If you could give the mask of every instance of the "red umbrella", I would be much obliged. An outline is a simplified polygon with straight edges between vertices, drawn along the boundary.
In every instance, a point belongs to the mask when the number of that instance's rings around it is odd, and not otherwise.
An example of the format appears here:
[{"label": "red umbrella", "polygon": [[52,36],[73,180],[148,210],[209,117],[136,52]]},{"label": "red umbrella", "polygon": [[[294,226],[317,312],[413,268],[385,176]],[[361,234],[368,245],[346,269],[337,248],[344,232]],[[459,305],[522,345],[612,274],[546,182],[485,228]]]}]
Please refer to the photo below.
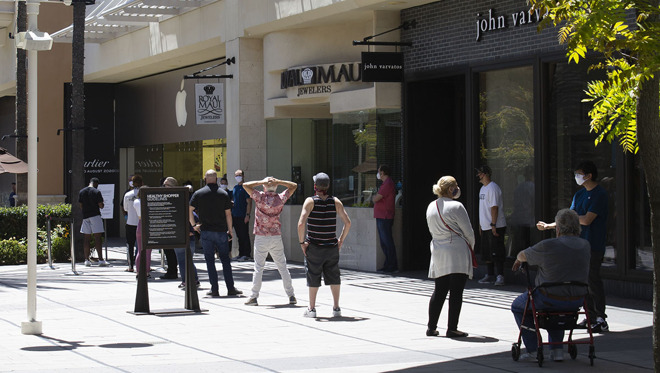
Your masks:
[{"label": "red umbrella", "polygon": [[6,172],[19,174],[20,173],[28,173],[28,165],[24,162],[18,158],[8,152],[5,148],[0,148],[0,173],[4,173]]}]

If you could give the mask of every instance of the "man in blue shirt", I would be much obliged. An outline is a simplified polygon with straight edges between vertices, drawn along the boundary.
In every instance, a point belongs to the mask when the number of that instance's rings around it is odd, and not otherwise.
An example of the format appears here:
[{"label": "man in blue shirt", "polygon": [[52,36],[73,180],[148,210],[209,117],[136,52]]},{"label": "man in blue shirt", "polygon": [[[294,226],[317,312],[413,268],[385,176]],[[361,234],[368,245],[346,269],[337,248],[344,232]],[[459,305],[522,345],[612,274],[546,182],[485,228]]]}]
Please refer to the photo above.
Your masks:
[{"label": "man in blue shirt", "polygon": [[[584,188],[576,192],[570,208],[578,213],[581,229],[580,237],[586,239],[591,244],[591,254],[589,276],[589,289],[590,295],[587,299],[587,311],[592,324],[592,331],[601,333],[609,331],[605,312],[606,302],[604,288],[600,272],[601,265],[605,253],[607,233],[608,199],[608,193],[597,181],[598,172],[594,163],[590,161],[581,162],[576,168],[574,172],[576,183]],[[554,223],[548,224],[540,221],[537,225],[539,230],[554,229]],[[579,326],[586,327],[586,320],[582,320]]]},{"label": "man in blue shirt", "polygon": [[244,171],[240,169],[235,171],[235,177],[237,184],[233,189],[232,193],[233,197],[232,215],[233,227],[236,233],[239,245],[239,251],[238,256],[234,258],[234,260],[241,261],[247,261],[251,259],[251,246],[249,234],[249,225],[250,215],[252,208],[252,200],[249,195],[242,186],[244,181]]}]

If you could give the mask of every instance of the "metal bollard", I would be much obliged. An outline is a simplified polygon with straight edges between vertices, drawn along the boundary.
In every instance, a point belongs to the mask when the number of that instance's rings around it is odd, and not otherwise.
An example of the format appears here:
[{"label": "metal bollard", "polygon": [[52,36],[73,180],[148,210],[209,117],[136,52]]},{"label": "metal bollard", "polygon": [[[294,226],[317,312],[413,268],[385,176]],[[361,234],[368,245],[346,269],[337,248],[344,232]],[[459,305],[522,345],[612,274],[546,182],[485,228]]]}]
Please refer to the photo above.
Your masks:
[{"label": "metal bollard", "polygon": [[52,256],[52,251],[51,230],[51,217],[47,215],[47,245],[48,261],[49,267],[52,269],[56,269],[53,267]]},{"label": "metal bollard", "polygon": [[82,274],[78,272],[76,270],[75,249],[74,246],[75,241],[73,231],[75,224],[73,217],[71,218],[70,233],[70,244],[71,256],[72,270],[72,274],[77,275]]}]

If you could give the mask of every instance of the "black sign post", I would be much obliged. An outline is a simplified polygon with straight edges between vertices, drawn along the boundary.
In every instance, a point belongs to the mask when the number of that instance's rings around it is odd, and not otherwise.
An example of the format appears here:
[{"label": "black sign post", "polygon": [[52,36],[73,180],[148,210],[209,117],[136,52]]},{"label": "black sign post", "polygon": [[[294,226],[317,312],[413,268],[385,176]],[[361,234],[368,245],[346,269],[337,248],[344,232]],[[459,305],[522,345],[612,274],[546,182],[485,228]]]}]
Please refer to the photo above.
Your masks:
[{"label": "black sign post", "polygon": [[362,82],[403,82],[404,74],[404,64],[403,53],[395,52],[362,52]]},{"label": "black sign post", "polygon": [[188,220],[189,202],[189,189],[184,187],[160,187],[156,188],[142,187],[140,191],[141,223],[142,232],[141,243],[141,257],[144,258],[147,249],[176,248],[185,248],[186,262],[186,282],[184,310],[178,309],[172,309],[157,311],[150,311],[148,293],[146,260],[141,259],[138,277],[138,282],[134,314],[151,314],[197,312],[207,311],[200,309],[194,274],[192,255],[189,249],[189,224]]}]

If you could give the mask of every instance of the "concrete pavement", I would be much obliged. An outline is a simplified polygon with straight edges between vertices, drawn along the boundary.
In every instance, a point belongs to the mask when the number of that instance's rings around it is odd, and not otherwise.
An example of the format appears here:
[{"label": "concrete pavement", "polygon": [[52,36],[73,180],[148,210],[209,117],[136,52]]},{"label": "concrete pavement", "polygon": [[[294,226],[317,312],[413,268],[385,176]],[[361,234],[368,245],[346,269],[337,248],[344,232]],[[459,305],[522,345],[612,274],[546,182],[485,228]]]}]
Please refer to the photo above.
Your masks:
[{"label": "concrete pavement", "polygon": [[[267,263],[258,307],[244,306],[251,289],[252,262],[233,263],[236,286],[244,292],[243,297],[204,298],[209,288],[202,254],[196,254],[194,259],[202,281],[199,293],[201,308],[209,310],[202,314],[155,315],[136,316],[128,312],[134,309],[136,290],[135,273],[124,272],[127,255],[121,239],[111,239],[109,250],[110,267],[78,267],[82,275],[68,275],[72,266],[58,263],[54,269],[38,264],[37,319],[43,323],[43,336],[21,335],[21,322],[27,321],[26,266],[0,266],[0,371],[5,372],[194,372],[379,372],[388,371],[429,372],[446,371],[484,372],[499,371],[644,372],[653,370],[651,339],[651,302],[608,297],[609,333],[596,335],[596,360],[591,368],[585,345],[578,346],[579,358],[558,363],[546,359],[542,368],[531,362],[513,362],[510,354],[511,344],[516,341],[518,332],[508,305],[524,289],[519,286],[492,287],[480,285],[474,280],[468,281],[459,328],[471,334],[468,338],[454,340],[442,337],[425,337],[427,308],[433,285],[422,272],[402,273],[392,276],[346,270],[342,271],[341,305],[343,317],[332,318],[332,302],[329,287],[321,287],[318,299],[318,319],[302,317],[308,299],[303,267],[299,264],[289,265],[299,304],[290,307],[275,265]],[[177,288],[180,281],[159,280],[157,272],[148,285],[151,310],[184,308],[184,292]],[[446,305],[438,329],[444,336],[446,321]],[[160,256],[154,251],[152,268],[159,266]],[[227,294],[221,281],[221,295]]]}]

